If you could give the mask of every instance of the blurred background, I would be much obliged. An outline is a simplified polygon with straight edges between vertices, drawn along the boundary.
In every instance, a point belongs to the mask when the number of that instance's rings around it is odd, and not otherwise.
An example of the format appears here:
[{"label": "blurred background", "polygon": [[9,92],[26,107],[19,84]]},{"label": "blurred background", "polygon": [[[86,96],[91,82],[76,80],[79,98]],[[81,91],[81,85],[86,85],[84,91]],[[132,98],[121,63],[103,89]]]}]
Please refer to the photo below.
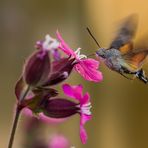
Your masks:
[{"label": "blurred background", "polygon": [[[1,72],[0,81],[0,98],[0,148],[6,148],[8,142],[14,111],[14,105],[15,101],[14,88],[16,82],[20,75],[25,58],[33,51],[36,40],[42,39],[48,33],[54,37],[55,37],[55,32],[58,28],[66,42],[74,49],[82,47],[87,54],[91,53],[98,48],[97,47],[86,31],[86,27],[89,26],[102,47],[108,47],[111,41],[114,36],[118,21],[132,13],[137,13],[139,16],[139,25],[137,33],[137,38],[147,31],[148,21],[148,10],[147,8],[148,2],[144,0],[130,0],[126,1],[110,0],[64,0],[60,1],[56,0],[44,0],[46,1],[34,0],[28,1],[24,0],[18,1],[20,0],[0,0],[0,44],[1,48],[0,61]],[[82,145],[79,136],[79,116],[74,116],[62,124],[56,126],[50,125],[46,125],[46,130],[39,135],[45,134],[47,137],[54,132],[61,133],[68,138],[70,145],[79,148],[148,148],[148,86],[137,80],[133,81],[128,80],[116,73],[111,71],[103,65],[100,66],[104,76],[104,80],[100,83],[96,84],[90,82],[86,82],[76,73],[67,80],[72,84],[82,83],[85,87],[85,91],[89,91],[91,95],[93,108],[92,107],[93,118],[86,126],[89,138],[86,145]],[[14,148],[22,148],[23,139],[25,134],[24,129],[24,116],[20,120],[15,139]],[[144,67],[148,75],[148,62],[146,62]]]}]

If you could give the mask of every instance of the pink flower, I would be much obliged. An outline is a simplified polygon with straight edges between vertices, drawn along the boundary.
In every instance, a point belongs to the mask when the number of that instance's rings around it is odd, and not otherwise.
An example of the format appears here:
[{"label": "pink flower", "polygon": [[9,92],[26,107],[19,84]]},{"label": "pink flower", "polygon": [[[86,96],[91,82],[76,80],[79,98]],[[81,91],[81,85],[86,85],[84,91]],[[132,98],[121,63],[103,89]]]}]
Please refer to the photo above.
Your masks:
[{"label": "pink flower", "polygon": [[85,130],[84,125],[87,121],[91,119],[91,114],[90,110],[91,106],[89,93],[85,93],[83,96],[83,89],[82,85],[71,86],[67,84],[64,84],[63,86],[63,90],[66,95],[72,98],[77,100],[77,101],[64,98],[58,97],[55,90],[50,88],[43,91],[36,91],[37,95],[33,96],[33,98],[31,99],[26,100],[21,104],[24,106],[23,113],[28,116],[33,117],[31,116],[36,115],[37,118],[48,123],[59,123],[64,121],[69,117],[76,114],[79,114],[81,118],[80,119],[80,137],[83,144],[85,144],[87,139],[87,134]]},{"label": "pink flower", "polygon": [[66,95],[79,101],[79,104],[77,106],[79,109],[79,113],[81,117],[80,120],[80,137],[83,144],[85,144],[87,140],[87,135],[86,131],[84,127],[84,125],[87,121],[91,119],[91,114],[90,110],[91,106],[89,93],[85,93],[83,96],[82,92],[83,88],[82,85],[73,86],[67,85],[69,84],[64,84],[63,86],[63,90]]},{"label": "pink flower", "polygon": [[53,135],[50,140],[49,143],[49,148],[69,148],[70,146],[69,140],[62,135],[58,134],[57,135]]},{"label": "pink flower", "polygon": [[74,66],[75,70],[87,80],[89,81],[100,82],[103,78],[102,74],[101,72],[97,70],[99,66],[99,62],[93,59],[89,58],[86,57],[88,56],[81,54],[80,53],[80,49],[82,48],[79,48],[74,52],[65,42],[58,31],[57,32],[57,37],[59,40],[60,41],[59,48],[69,56],[70,56],[74,58],[75,58],[77,64]]}]

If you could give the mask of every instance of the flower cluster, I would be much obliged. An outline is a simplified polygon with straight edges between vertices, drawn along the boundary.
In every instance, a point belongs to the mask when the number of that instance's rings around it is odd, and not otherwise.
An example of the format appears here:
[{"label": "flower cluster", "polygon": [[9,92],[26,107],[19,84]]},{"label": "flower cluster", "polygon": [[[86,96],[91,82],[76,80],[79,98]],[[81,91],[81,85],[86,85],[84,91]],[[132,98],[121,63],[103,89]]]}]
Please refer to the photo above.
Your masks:
[{"label": "flower cluster", "polygon": [[[73,115],[78,114],[80,115],[80,136],[82,143],[86,143],[87,135],[85,130],[84,125],[87,121],[91,119],[91,114],[90,110],[91,106],[89,93],[83,93],[83,89],[82,85],[76,85],[72,86],[68,84],[63,84],[62,89],[64,93],[67,97],[60,97],[57,90],[51,86],[57,85],[67,79],[70,75],[73,70],[75,70],[85,79],[89,81],[98,82],[102,81],[102,73],[98,70],[99,62],[93,59],[89,58],[85,55],[80,53],[80,48],[74,51],[67,45],[61,36],[59,32],[57,32],[57,40],[53,38],[46,34],[45,40],[39,41],[36,44],[36,50],[26,61],[24,65],[23,72],[21,77],[18,81],[15,88],[15,92],[17,99],[18,104],[16,109],[21,110],[26,108],[31,111],[32,115],[34,115],[40,119],[44,120],[53,119],[65,119]],[[65,53],[61,56],[61,52]]]}]

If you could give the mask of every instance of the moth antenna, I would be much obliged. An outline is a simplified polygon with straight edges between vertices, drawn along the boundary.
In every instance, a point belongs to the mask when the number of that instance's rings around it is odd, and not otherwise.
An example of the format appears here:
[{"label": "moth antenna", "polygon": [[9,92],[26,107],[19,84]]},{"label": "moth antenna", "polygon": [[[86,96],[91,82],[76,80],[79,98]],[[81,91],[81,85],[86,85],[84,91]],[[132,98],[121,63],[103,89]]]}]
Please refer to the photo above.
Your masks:
[{"label": "moth antenna", "polygon": [[100,49],[101,47],[94,36],[93,35],[88,27],[86,28],[88,32],[95,42]]}]

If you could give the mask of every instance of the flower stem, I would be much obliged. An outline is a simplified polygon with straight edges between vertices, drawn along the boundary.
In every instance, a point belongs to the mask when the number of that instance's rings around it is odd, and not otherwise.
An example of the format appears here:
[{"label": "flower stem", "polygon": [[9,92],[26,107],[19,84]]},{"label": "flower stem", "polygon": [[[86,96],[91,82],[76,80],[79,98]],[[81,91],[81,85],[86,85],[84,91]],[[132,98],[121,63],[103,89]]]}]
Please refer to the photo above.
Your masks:
[{"label": "flower stem", "polygon": [[21,110],[17,109],[19,108],[17,107],[15,116],[12,129],[10,137],[10,141],[9,142],[8,148],[12,148],[13,143],[16,130],[18,123],[19,118]]},{"label": "flower stem", "polygon": [[15,116],[13,124],[11,133],[9,142],[8,147],[8,148],[12,148],[15,135],[18,123],[20,115],[22,108],[20,108],[21,104],[21,101],[24,100],[24,99],[28,93],[30,89],[30,86],[28,86],[24,94],[18,103],[17,106],[15,114]]}]

